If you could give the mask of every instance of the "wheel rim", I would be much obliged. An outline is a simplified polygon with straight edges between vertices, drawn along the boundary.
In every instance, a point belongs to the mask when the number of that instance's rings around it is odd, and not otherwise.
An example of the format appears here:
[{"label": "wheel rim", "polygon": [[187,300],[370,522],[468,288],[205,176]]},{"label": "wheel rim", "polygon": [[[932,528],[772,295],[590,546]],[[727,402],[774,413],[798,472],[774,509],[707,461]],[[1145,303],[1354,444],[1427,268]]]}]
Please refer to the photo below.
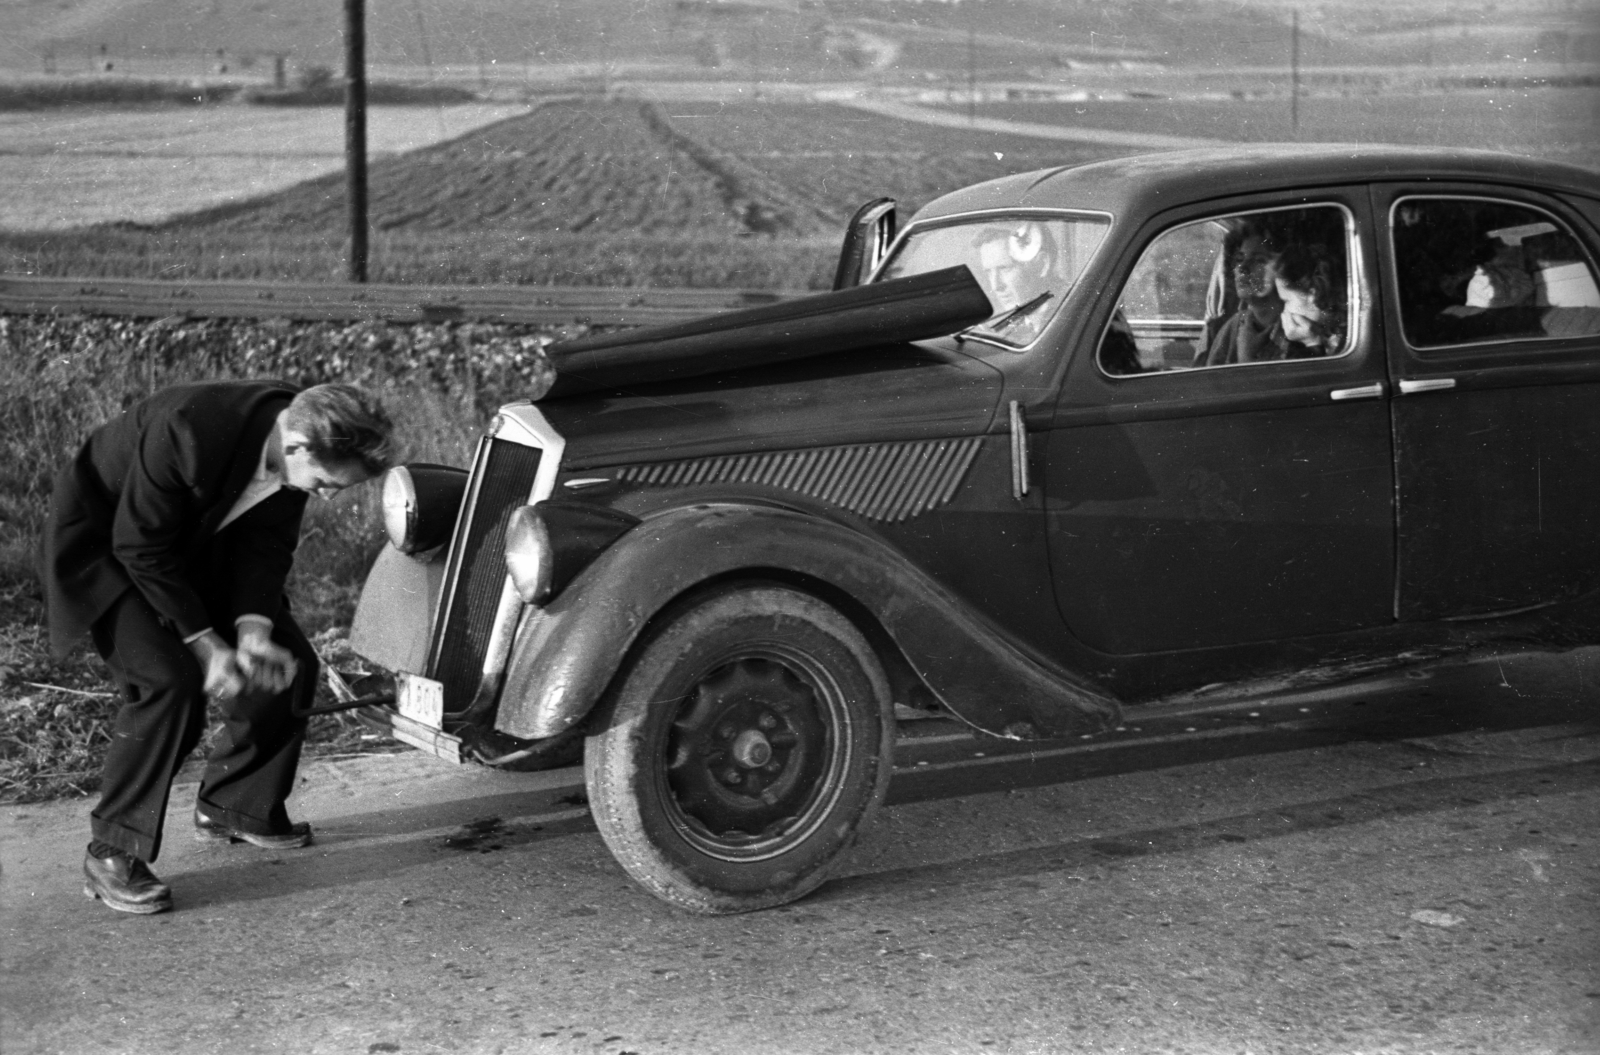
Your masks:
[{"label": "wheel rim", "polygon": [[773,648],[732,657],[712,665],[680,702],[666,733],[663,797],[675,827],[684,838],[706,855],[729,861],[752,861],[778,856],[807,838],[822,822],[842,791],[842,776],[850,762],[849,712],[835,678],[807,656]]}]

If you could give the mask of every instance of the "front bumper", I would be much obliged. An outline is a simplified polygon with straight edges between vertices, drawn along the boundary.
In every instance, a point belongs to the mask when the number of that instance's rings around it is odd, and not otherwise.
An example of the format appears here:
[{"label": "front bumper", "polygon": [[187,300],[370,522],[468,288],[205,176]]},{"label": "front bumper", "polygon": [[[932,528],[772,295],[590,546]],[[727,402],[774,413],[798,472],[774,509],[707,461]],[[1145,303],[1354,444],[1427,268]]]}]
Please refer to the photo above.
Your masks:
[{"label": "front bumper", "polygon": [[467,760],[462,751],[462,742],[460,738],[401,715],[395,707],[390,705],[371,705],[355,711],[360,720],[375,731],[459,765]]}]

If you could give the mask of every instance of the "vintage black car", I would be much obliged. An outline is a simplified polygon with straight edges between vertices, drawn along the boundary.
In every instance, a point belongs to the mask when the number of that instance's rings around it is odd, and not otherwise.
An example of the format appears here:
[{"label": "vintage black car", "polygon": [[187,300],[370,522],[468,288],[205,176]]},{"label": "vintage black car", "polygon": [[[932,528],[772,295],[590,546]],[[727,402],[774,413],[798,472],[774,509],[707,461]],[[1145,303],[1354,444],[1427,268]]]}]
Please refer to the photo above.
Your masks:
[{"label": "vintage black car", "polygon": [[896,233],[892,201],[868,203],[848,230],[835,291],[688,324],[611,334],[551,347],[557,378],[548,393],[502,408],[468,470],[419,464],[394,471],[384,485],[390,539],[365,588],[351,639],[361,654],[398,673],[398,709],[374,708],[402,738],[446,756],[517,768],[584,762],[594,820],[623,867],[659,897],[698,912],[731,912],[782,904],[815,888],[886,793],[898,707],[940,711],[996,738],[1082,737],[1204,685],[1404,664],[1474,648],[1562,648],[1595,641],[1600,612],[1600,176],[1580,169],[1485,153],[1389,148],[1271,146],[1152,155],[1005,177],[936,199]]}]

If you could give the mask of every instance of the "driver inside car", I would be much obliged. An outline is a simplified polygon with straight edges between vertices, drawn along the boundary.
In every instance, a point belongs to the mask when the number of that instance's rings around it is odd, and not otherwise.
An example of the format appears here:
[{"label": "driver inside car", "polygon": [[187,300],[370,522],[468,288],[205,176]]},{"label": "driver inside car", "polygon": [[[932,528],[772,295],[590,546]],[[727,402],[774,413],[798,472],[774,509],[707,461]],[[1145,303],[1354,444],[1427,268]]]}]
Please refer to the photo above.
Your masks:
[{"label": "driver inside car", "polygon": [[1038,331],[1025,321],[1030,313],[1027,309],[1050,300],[1055,254],[1051,239],[1043,224],[1031,221],[1025,221],[1006,229],[985,231],[978,243],[978,266],[984,286],[997,313],[984,327],[1002,333],[1014,340],[1030,340]]}]

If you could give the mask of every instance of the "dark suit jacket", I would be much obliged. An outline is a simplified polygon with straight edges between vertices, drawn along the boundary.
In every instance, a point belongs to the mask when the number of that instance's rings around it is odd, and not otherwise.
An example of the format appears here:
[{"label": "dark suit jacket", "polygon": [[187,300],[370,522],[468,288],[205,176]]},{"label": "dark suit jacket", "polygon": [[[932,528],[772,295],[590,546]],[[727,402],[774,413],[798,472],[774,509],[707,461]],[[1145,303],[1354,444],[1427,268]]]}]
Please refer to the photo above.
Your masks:
[{"label": "dark suit jacket", "polygon": [[40,568],[53,651],[63,656],[126,591],[134,588],[184,637],[214,626],[230,631],[234,616],[249,612],[278,617],[307,495],[281,489],[218,532],[217,527],[251,479],[274,421],[297,390],[277,381],[227,381],[179,385],[154,394],[94,431],[71,463],[57,477],[50,516],[41,539]]}]

